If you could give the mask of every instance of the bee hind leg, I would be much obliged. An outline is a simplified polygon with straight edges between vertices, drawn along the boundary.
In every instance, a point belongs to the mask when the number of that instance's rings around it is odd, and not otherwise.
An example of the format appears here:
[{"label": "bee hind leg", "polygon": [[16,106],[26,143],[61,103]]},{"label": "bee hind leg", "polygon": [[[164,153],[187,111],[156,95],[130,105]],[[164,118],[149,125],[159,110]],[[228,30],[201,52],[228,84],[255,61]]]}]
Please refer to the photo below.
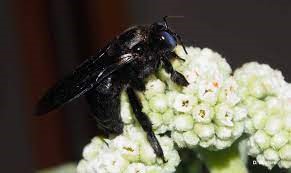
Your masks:
[{"label": "bee hind leg", "polygon": [[147,134],[147,138],[155,153],[158,157],[162,159],[164,163],[167,162],[165,159],[163,151],[152,129],[152,124],[150,120],[146,114],[142,112],[142,106],[140,101],[133,88],[129,87],[127,87],[126,91],[128,95],[130,103],[132,107],[134,113],[136,117],[143,129]]}]

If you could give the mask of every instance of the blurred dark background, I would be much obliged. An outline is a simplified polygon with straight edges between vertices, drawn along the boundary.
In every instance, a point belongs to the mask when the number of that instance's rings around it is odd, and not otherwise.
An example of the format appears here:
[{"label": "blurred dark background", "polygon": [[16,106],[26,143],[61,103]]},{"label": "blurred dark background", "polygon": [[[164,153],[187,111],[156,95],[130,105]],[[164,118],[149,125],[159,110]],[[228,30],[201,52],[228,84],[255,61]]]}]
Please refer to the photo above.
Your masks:
[{"label": "blurred dark background", "polygon": [[[291,78],[290,57],[291,33],[291,1],[203,1],[145,0],[141,1],[129,0],[120,1],[80,0],[0,0],[0,52],[1,57],[0,66],[0,92],[1,96],[0,123],[0,172],[15,173],[30,173],[36,170],[80,159],[82,149],[97,132],[86,105],[82,99],[73,102],[41,118],[33,117],[32,114],[35,103],[45,90],[86,58],[96,52],[97,48],[103,47],[113,37],[131,25],[140,24],[149,24],[161,20],[164,15],[182,15],[186,18],[169,19],[170,26],[185,39],[186,44],[202,47],[208,47],[222,54],[234,68],[238,67],[243,63],[249,61],[257,61],[267,63],[273,67],[281,70],[289,82]],[[255,170],[252,172],[266,172],[267,170],[259,167],[250,165]],[[283,171],[276,169],[271,172]]]}]

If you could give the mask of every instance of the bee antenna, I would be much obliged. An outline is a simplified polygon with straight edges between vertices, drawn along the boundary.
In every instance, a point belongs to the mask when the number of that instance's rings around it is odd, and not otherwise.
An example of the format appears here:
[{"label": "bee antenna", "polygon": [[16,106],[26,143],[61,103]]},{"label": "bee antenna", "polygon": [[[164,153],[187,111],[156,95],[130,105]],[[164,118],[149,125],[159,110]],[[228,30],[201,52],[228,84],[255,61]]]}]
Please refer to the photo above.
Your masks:
[{"label": "bee antenna", "polygon": [[188,54],[188,53],[183,42],[181,38],[177,33],[176,36],[181,44],[183,48],[185,53]]},{"label": "bee antenna", "polygon": [[182,46],[185,53],[188,54],[188,53],[182,40],[180,36],[176,33],[174,33],[174,34]]},{"label": "bee antenna", "polygon": [[163,19],[164,22],[167,29],[168,29],[167,17],[168,18],[184,18],[184,16],[164,16]]},{"label": "bee antenna", "polygon": [[[184,18],[184,16],[165,16],[164,15],[163,20],[167,29],[170,27],[168,27],[167,18]],[[188,54],[188,53],[183,42],[181,38],[178,34],[175,33],[175,35],[181,44],[183,48],[185,53]]]},{"label": "bee antenna", "polygon": [[168,29],[168,27],[167,18],[170,16],[164,16],[163,19],[164,22],[167,29]]}]

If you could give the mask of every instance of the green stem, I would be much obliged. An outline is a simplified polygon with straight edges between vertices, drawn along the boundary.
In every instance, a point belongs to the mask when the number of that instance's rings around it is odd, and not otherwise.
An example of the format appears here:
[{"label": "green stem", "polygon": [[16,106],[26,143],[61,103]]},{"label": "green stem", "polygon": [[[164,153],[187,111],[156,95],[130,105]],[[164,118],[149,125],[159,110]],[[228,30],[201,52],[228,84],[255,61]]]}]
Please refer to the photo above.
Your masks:
[{"label": "green stem", "polygon": [[246,173],[248,172],[246,167],[243,161],[240,156],[238,148],[238,145],[234,144],[233,143],[232,147],[219,151],[207,151],[202,149],[200,150],[199,151],[201,155],[203,160],[211,173]]}]

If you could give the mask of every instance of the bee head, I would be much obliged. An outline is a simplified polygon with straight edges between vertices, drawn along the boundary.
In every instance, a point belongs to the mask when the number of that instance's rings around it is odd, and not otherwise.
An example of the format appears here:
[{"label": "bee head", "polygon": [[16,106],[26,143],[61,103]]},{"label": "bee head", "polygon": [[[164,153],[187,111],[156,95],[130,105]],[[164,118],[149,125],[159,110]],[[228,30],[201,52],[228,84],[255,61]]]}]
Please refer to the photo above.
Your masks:
[{"label": "bee head", "polygon": [[187,54],[187,52],[183,43],[179,35],[174,32],[169,28],[166,20],[167,16],[166,16],[162,19],[164,19],[164,22],[160,22],[152,24],[151,27],[151,43],[155,50],[160,51],[173,51],[174,49],[177,45],[178,41],[183,47],[186,54]]}]

